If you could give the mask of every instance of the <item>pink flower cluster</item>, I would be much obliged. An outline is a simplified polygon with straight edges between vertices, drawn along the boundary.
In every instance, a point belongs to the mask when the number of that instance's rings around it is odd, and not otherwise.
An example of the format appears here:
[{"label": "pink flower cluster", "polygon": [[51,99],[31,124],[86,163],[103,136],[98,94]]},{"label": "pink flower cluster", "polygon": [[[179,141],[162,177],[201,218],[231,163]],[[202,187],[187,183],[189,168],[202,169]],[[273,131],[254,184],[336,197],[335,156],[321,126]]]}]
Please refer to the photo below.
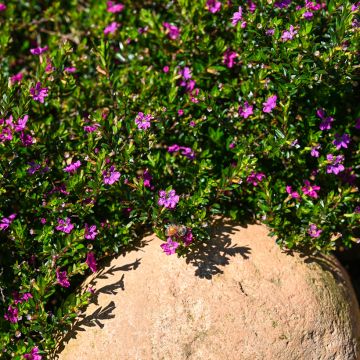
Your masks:
[{"label": "pink flower cluster", "polygon": [[167,193],[165,190],[161,190],[160,192],[159,190],[159,196],[158,205],[163,206],[166,208],[170,209],[174,209],[179,201],[179,196],[177,195],[176,194],[175,190],[169,190]]},{"label": "pink flower cluster", "polygon": [[145,130],[149,128],[150,126],[150,122],[153,118],[154,117],[150,114],[146,114],[146,116],[143,112],[139,112],[136,118],[135,119],[135,123],[137,126],[139,130]]},{"label": "pink flower cluster", "polygon": [[8,218],[4,217],[0,220],[0,230],[4,231],[5,230],[9,227],[16,217],[18,215],[14,214],[12,214],[7,217]]},{"label": "pink flower cluster", "polygon": [[22,118],[18,119],[17,123],[14,123],[12,115],[10,115],[8,119],[0,119],[0,142],[11,141],[13,137],[16,132],[20,133],[19,137],[22,143],[25,147],[32,145],[34,141],[31,135],[25,133],[27,121],[28,121],[28,115],[26,115]]},{"label": "pink flower cluster", "polygon": [[103,183],[106,185],[111,185],[118,181],[119,180],[121,175],[120,172],[116,171],[114,166],[112,166],[107,170],[103,171]]},{"label": "pink flower cluster", "polygon": [[175,144],[168,147],[168,152],[171,153],[172,153],[180,151],[182,152],[180,153],[189,159],[192,160],[195,158],[195,154],[193,150],[191,148],[187,147],[180,146],[176,144]]},{"label": "pink flower cluster", "polygon": [[250,175],[247,177],[246,181],[254,186],[256,186],[265,178],[265,174],[260,172],[258,173],[252,171]]},{"label": "pink flower cluster", "polygon": [[180,31],[178,27],[167,22],[163,22],[163,25],[169,38],[172,40],[176,40],[180,35]]}]

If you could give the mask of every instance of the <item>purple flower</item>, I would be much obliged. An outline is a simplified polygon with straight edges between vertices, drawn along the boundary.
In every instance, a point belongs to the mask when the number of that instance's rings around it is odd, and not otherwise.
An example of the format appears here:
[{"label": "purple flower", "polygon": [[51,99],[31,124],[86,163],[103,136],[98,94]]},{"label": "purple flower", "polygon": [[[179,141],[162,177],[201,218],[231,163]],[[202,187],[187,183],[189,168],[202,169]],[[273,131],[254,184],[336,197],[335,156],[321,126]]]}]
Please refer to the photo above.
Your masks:
[{"label": "purple flower", "polygon": [[[326,116],[322,117],[322,121],[319,126],[320,130],[324,131],[325,130],[330,130],[331,128],[331,124],[334,120],[334,118],[329,116],[330,117],[324,117]],[[319,111],[318,114],[319,116]]]},{"label": "purple flower", "polygon": [[94,240],[97,235],[98,234],[96,225],[87,226],[89,225],[87,224],[85,224],[85,233],[84,235],[85,239],[92,240]]},{"label": "purple flower", "polygon": [[293,191],[291,186],[286,186],[286,191],[291,197],[295,199],[299,199],[300,197],[299,193],[297,191]]},{"label": "purple flower", "polygon": [[261,173],[257,173],[253,171],[252,171],[250,175],[247,177],[246,181],[254,186],[256,186],[265,178],[265,174],[260,172]]},{"label": "purple flower", "polygon": [[5,313],[4,318],[10,322],[13,323],[17,323],[18,321],[18,309],[15,307],[9,306],[8,309],[7,313]]},{"label": "purple flower", "polygon": [[267,29],[265,33],[265,34],[269,36],[273,36],[275,32],[275,29],[271,28],[269,29]]},{"label": "purple flower", "polygon": [[155,187],[151,186],[151,183],[152,177],[147,169],[145,170],[144,171],[144,172],[142,176],[143,178],[143,182],[144,186],[150,188],[151,190]]},{"label": "purple flower", "polygon": [[270,96],[263,104],[263,112],[265,113],[269,113],[276,107],[277,95],[272,95],[274,96]]},{"label": "purple flower", "polygon": [[305,186],[303,187],[302,188],[303,193],[308,196],[314,198],[318,198],[317,190],[318,191],[320,190],[320,186],[315,185],[311,185],[309,181],[307,180],[304,181]]},{"label": "purple flower", "polygon": [[37,47],[37,48],[30,49],[31,54],[35,55],[39,55],[47,51],[48,50],[48,46],[46,46],[42,48],[41,47]]},{"label": "purple flower", "polygon": [[284,42],[290,40],[292,40],[295,35],[296,35],[298,31],[296,30],[294,30],[294,26],[292,25],[291,24],[289,30],[287,30],[283,31],[281,38]]},{"label": "purple flower", "polygon": [[73,163],[72,163],[63,169],[64,171],[69,173],[73,173],[81,166],[81,162],[79,160],[77,161]]},{"label": "purple flower", "polygon": [[116,22],[112,22],[112,23],[105,27],[104,32],[105,35],[114,33],[118,28],[120,25],[120,24]]},{"label": "purple flower", "polygon": [[42,358],[42,356],[38,354],[39,350],[37,346],[35,346],[31,351],[31,352],[24,355],[24,358],[28,360],[41,360]]},{"label": "purple flower", "polygon": [[25,115],[23,118],[19,118],[17,124],[16,126],[15,124],[15,131],[17,131],[17,132],[25,130],[27,121],[28,121],[28,115]]},{"label": "purple flower", "polygon": [[319,149],[322,147],[319,145],[316,146],[311,148],[311,156],[318,158],[319,157],[319,153],[318,149]]},{"label": "purple flower", "polygon": [[144,115],[145,114],[141,112],[140,111],[135,119],[135,122],[139,130],[145,130],[150,127],[150,122],[153,118],[154,117],[150,114]]},{"label": "purple flower", "polygon": [[5,11],[6,9],[6,5],[2,3],[0,3],[0,11]]},{"label": "purple flower", "polygon": [[178,249],[179,243],[177,242],[172,240],[169,236],[166,243],[160,245],[163,250],[166,254],[166,255],[170,255],[175,254],[177,247]]},{"label": "purple flower", "polygon": [[112,1],[108,1],[107,4],[107,11],[113,13],[117,13],[123,11],[123,10],[125,7],[124,5],[120,3],[118,4],[113,3]]},{"label": "purple flower", "polygon": [[158,201],[158,205],[163,206],[166,208],[170,209],[174,209],[179,201],[179,196],[177,195],[176,194],[175,190],[171,190],[167,192],[163,190],[159,191],[159,193],[160,197]]},{"label": "purple flower", "polygon": [[355,120],[356,122],[355,126],[353,126],[357,129],[360,129],[360,118],[359,118]]},{"label": "purple flower", "polygon": [[10,77],[10,80],[12,84],[19,83],[20,83],[23,77],[23,75],[20,71],[20,73],[14,75]]},{"label": "purple flower", "polygon": [[327,163],[328,161],[329,165],[327,165],[327,173],[332,173],[336,175],[345,170],[345,168],[343,164],[342,164],[344,160],[344,156],[343,155],[333,156],[332,154],[328,154],[327,157]]},{"label": "purple flower", "polygon": [[238,11],[234,13],[232,19],[231,18],[232,22],[232,25],[235,26],[236,26],[238,22],[242,20],[242,8],[240,5]]},{"label": "purple flower", "polygon": [[319,237],[322,231],[323,230],[318,229],[316,225],[314,224],[310,224],[310,226],[308,230],[308,234],[312,237],[315,238]]},{"label": "purple flower", "polygon": [[67,217],[65,220],[61,219],[58,219],[58,225],[56,228],[56,230],[69,234],[72,230],[74,227],[75,226],[71,223],[71,219]]},{"label": "purple flower", "polygon": [[36,163],[33,161],[29,163],[30,167],[27,169],[27,173],[31,175],[35,174],[41,167],[41,165]]},{"label": "purple flower", "polygon": [[256,4],[254,3],[250,0],[248,0],[248,9],[250,13],[254,13],[256,9]]},{"label": "purple flower", "polygon": [[100,127],[100,124],[96,123],[92,125],[87,125],[83,127],[84,131],[88,133],[91,133],[97,130],[98,127]]},{"label": "purple flower", "polygon": [[64,72],[69,73],[75,73],[77,69],[75,68],[77,67],[66,67],[65,69],[64,67]]},{"label": "purple flower", "polygon": [[220,11],[220,10],[222,3],[216,0],[208,0],[206,3],[206,9],[212,13],[216,13],[216,12]]},{"label": "purple flower", "polygon": [[103,172],[103,183],[107,185],[111,185],[118,181],[119,180],[121,175],[120,172],[116,171],[114,166],[111,166],[109,170]]},{"label": "purple flower", "polygon": [[33,298],[32,294],[28,292],[26,293],[24,293],[21,298],[21,301],[25,301],[25,302],[29,300],[31,298]]},{"label": "purple flower", "polygon": [[274,6],[277,8],[285,8],[289,6],[291,4],[292,0],[282,0],[275,2]]},{"label": "purple flower", "polygon": [[58,268],[56,271],[56,276],[58,284],[59,284],[63,287],[67,287],[66,288],[70,286],[70,283],[67,277],[67,272],[65,271],[60,272]]},{"label": "purple flower", "polygon": [[311,20],[313,18],[314,14],[310,11],[306,11],[305,13],[304,11],[303,17],[307,20]]},{"label": "purple flower", "polygon": [[168,67],[167,65],[163,67],[163,71],[164,73],[168,73],[170,68],[169,69],[169,65]]},{"label": "purple flower", "polygon": [[167,32],[169,38],[173,40],[175,40],[180,36],[180,32],[179,28],[174,25],[169,24],[168,22],[164,22],[163,25]]},{"label": "purple flower", "polygon": [[180,150],[180,146],[176,144],[169,146],[168,147],[168,152],[171,153],[176,152]]},{"label": "purple flower", "polygon": [[97,271],[97,266],[95,256],[93,252],[89,252],[87,255],[86,259],[86,263],[93,273]]},{"label": "purple flower", "polygon": [[195,158],[195,154],[193,150],[191,148],[187,147],[181,147],[181,154],[188,158],[188,159],[193,160]]},{"label": "purple flower", "polygon": [[31,135],[27,134],[26,134],[23,132],[21,132],[20,137],[20,139],[23,145],[27,147],[28,146],[29,146],[33,144],[33,139]]},{"label": "purple flower", "polygon": [[184,80],[188,80],[191,79],[192,75],[191,73],[191,69],[188,67],[184,67],[182,70],[181,68],[179,72],[180,74]]},{"label": "purple flower", "polygon": [[253,106],[248,104],[247,100],[242,107],[241,104],[238,109],[238,112],[240,116],[246,119],[247,118],[253,114]]},{"label": "purple flower", "polygon": [[343,148],[347,148],[349,143],[350,143],[350,136],[346,133],[342,135],[336,134],[335,135],[335,139],[333,142],[333,143],[336,147],[337,150],[341,149],[343,146]]},{"label": "purple flower", "polygon": [[7,218],[5,217],[1,219],[0,224],[0,230],[4,231],[5,230],[8,228],[16,217],[18,215],[14,214],[12,214]]},{"label": "purple flower", "polygon": [[236,61],[234,61],[237,56],[237,53],[228,48],[225,52],[223,56],[223,62],[228,68],[232,68],[234,66],[235,62]]},{"label": "purple flower", "polygon": [[48,96],[48,88],[42,88],[41,86],[41,82],[37,82],[35,86],[35,87],[30,88],[30,93],[34,101],[39,101],[40,103],[44,103],[44,98]]},{"label": "purple flower", "polygon": [[193,236],[192,231],[191,229],[187,229],[187,231],[185,235],[183,241],[184,239],[184,242],[185,246],[189,246],[192,242],[193,240]]}]

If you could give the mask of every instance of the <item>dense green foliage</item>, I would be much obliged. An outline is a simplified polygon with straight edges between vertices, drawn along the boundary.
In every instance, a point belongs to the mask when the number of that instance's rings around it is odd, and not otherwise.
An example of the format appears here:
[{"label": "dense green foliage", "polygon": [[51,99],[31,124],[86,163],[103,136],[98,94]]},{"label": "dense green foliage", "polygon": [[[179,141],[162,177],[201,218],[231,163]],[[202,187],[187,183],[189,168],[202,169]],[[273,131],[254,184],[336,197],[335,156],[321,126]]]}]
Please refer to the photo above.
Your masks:
[{"label": "dense green foliage", "polygon": [[[74,295],[74,290],[90,269],[96,271],[96,259],[122,251],[146,230],[154,231],[167,242],[164,251],[182,254],[207,239],[207,224],[219,213],[237,220],[258,219],[268,224],[281,247],[311,251],[331,251],[341,244],[349,246],[359,238],[360,203],[358,194],[360,115],[359,8],[348,0],[334,0],[321,4],[309,1],[208,1],[204,0],[150,1],[123,0],[124,7],[102,1],[55,1],[15,0],[0,5],[0,303],[0,348],[5,359],[41,359],[55,347],[54,333],[64,330],[90,298],[91,292]],[[172,229],[166,228],[171,223],[184,226]]]}]

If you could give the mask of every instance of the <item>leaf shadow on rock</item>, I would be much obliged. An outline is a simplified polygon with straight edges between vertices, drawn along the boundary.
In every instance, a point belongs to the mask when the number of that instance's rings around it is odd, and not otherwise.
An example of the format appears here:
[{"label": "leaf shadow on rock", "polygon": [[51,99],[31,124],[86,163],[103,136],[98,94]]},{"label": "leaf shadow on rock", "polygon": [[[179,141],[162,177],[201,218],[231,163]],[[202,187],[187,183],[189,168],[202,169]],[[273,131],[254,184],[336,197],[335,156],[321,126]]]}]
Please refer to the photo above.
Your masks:
[{"label": "leaf shadow on rock", "polygon": [[[248,246],[239,246],[236,244],[232,244],[231,236],[237,232],[239,228],[239,223],[230,221],[232,220],[217,219],[212,223],[210,235],[210,239],[194,247],[190,253],[186,255],[186,262],[196,267],[195,275],[203,279],[211,280],[214,275],[221,274],[224,272],[222,268],[230,263],[230,258],[239,255],[245,260],[249,259],[251,252],[251,248]],[[247,224],[242,224],[241,227],[247,227]]]},{"label": "leaf shadow on rock", "polygon": [[[97,326],[102,329],[104,326],[104,321],[114,318],[115,316],[113,312],[116,306],[114,301],[110,301],[106,306],[100,306],[90,314],[86,314],[86,309],[79,315],[73,323],[69,326],[65,335],[61,334],[58,335],[57,340],[58,344],[53,354],[48,358],[54,360],[59,358],[58,354],[62,352],[68,342],[72,339],[76,339],[78,333],[81,332],[86,331],[86,327],[92,327]],[[113,266],[109,267],[111,261],[114,257],[110,257],[101,261],[101,268],[86,285],[88,289],[94,288],[98,284],[99,280],[105,280],[115,276],[119,273],[124,272],[119,279],[111,284],[106,285],[94,290],[90,300],[90,304],[99,305],[98,298],[100,294],[116,295],[120,291],[125,291],[125,272],[137,269],[141,263],[141,258],[137,259],[133,262],[120,266]],[[149,243],[145,241],[140,243],[138,247],[134,248],[128,251],[138,251]],[[123,256],[129,252],[125,251],[123,253],[119,254],[115,257]]]}]

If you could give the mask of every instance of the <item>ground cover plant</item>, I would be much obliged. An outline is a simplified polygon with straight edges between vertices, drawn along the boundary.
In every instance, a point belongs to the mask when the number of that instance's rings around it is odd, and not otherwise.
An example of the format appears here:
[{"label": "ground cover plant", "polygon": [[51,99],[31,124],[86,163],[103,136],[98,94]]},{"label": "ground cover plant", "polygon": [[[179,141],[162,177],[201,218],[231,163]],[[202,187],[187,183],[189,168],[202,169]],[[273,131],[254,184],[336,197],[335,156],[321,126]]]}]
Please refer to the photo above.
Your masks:
[{"label": "ground cover plant", "polygon": [[267,224],[281,247],[309,252],[335,250],[339,245],[349,247],[359,241],[360,202],[358,193],[360,116],[359,3],[346,0],[318,1],[264,0],[244,1],[191,0],[163,1],[33,1],[17,0],[0,3],[0,348],[4,359],[46,359],[56,345],[54,334],[63,331],[90,300],[92,289],[74,296],[74,291],[84,276],[96,270],[99,259],[123,250],[145,230],[155,231],[163,240],[164,256],[189,251],[200,241],[206,241],[208,225],[214,215],[225,215],[236,220],[257,219]]}]

